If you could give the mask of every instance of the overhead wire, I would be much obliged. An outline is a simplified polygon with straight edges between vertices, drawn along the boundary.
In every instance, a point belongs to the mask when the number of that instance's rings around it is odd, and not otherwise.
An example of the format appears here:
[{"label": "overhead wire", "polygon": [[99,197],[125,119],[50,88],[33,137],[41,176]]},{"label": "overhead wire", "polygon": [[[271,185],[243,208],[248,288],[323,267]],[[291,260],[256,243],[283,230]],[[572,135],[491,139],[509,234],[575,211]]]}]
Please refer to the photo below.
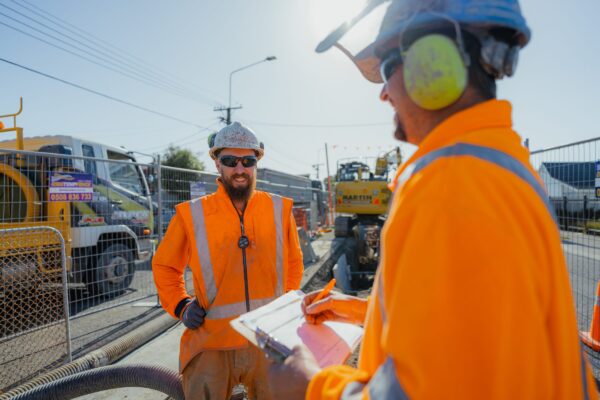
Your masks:
[{"label": "overhead wire", "polygon": [[273,123],[261,121],[245,120],[248,122],[255,125],[259,125],[276,127],[297,128],[360,128],[365,127],[384,126],[388,126],[392,125],[392,122],[363,123],[341,124],[301,124],[279,123]]},{"label": "overhead wire", "polygon": [[[197,137],[197,135],[206,131],[212,129],[212,127],[221,122],[218,120],[208,125],[203,129],[181,138],[169,142],[166,146],[164,145],[153,146],[148,148],[140,149],[145,151],[168,147],[170,145],[174,145],[181,146],[194,143],[208,139],[208,135],[201,137]],[[193,140],[189,141],[187,140],[193,138]]]},{"label": "overhead wire", "polygon": [[[186,88],[193,87],[198,91],[206,93],[217,99],[210,99],[205,95],[195,92],[201,96],[214,103],[221,101],[220,96],[205,89],[188,80],[179,77],[142,59],[87,31],[82,29],[26,0],[17,1],[11,0],[14,4],[63,29],[94,45],[107,51],[121,58],[127,58],[130,62],[139,66],[178,85],[182,85]],[[23,4],[29,5],[29,7]]]},{"label": "overhead wire", "polygon": [[[189,97],[175,91],[171,90],[163,85],[153,83],[147,79],[143,79],[124,71],[112,67],[101,62],[96,61],[92,59],[51,42],[45,39],[30,33],[4,22],[0,21],[0,24],[20,33],[30,37],[82,59],[101,67],[107,69],[124,76],[147,85],[181,96],[190,98]],[[81,50],[80,48],[53,36],[42,32],[45,35],[53,39],[84,52],[84,53],[94,55],[85,50]],[[29,25],[16,20],[19,23],[41,33],[41,31]],[[7,17],[7,15],[1,12],[0,15]],[[110,64],[115,65],[111,61]],[[9,17],[7,18],[11,19],[13,18]]]},{"label": "overhead wire", "polygon": [[[185,95],[189,92],[186,88],[174,85],[161,77],[154,76],[143,69],[122,60],[104,51],[97,49],[78,39],[64,33],[4,4],[0,3],[0,6],[5,8],[43,27],[87,48],[97,53],[101,54],[101,56],[82,49],[69,43],[57,38],[31,26],[15,18],[0,12],[0,14],[14,22],[16,22],[44,35],[74,48],[100,60],[107,61],[116,67],[125,68],[130,72],[143,75],[148,80],[178,92],[176,94],[191,98],[197,101],[200,101],[193,97],[193,93]],[[109,59],[114,61],[109,61]]]},{"label": "overhead wire", "polygon": [[137,109],[185,124],[197,127],[202,129],[207,128],[193,122],[182,119],[171,115],[129,102],[101,92],[83,86],[57,77],[23,65],[7,59],[0,57],[0,61],[42,76],[62,83],[96,95]]},{"label": "overhead wire", "polygon": [[[289,153],[280,149],[278,145],[276,146],[273,145],[273,139],[266,140],[266,139],[262,141],[265,143],[266,150],[270,152],[272,150],[279,154],[288,160],[300,165],[306,166],[307,162],[304,160],[300,160],[298,159],[293,156],[289,155]],[[248,120],[244,119],[240,119],[241,122],[248,122]]]}]

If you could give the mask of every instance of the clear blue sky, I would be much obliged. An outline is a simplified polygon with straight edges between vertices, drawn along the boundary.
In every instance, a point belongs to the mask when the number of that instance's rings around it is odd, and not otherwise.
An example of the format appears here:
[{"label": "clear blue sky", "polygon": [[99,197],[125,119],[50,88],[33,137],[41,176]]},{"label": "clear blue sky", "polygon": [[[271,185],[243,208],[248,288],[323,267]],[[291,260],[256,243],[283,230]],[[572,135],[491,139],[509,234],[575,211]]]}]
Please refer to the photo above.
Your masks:
[{"label": "clear blue sky", "polygon": [[[319,40],[363,3],[357,0],[215,0],[170,2],[154,0],[96,0],[78,1],[0,0],[0,57],[10,60],[115,97],[213,129],[220,127],[213,107],[227,104],[229,76],[231,71],[274,54],[279,60],[261,64],[235,74],[232,87],[234,105],[243,104],[243,109],[235,112],[234,118],[249,124],[266,144],[266,154],[262,166],[294,173],[315,173],[312,164],[324,162],[324,142],[330,145],[330,166],[334,170],[336,159],[361,155],[373,156],[394,146],[391,108],[377,99],[380,87],[364,80],[352,64],[337,49],[318,56],[313,50]],[[513,101],[515,127],[523,138],[528,137],[534,149],[600,136],[598,127],[600,80],[597,75],[600,63],[599,23],[600,4],[599,0],[574,0],[569,2],[526,0],[520,3],[533,33],[532,41],[521,54],[516,76],[499,83],[499,97]],[[163,151],[170,142],[198,152],[210,170],[214,168],[208,157],[205,137],[210,131],[160,117],[110,101],[0,62],[0,114],[14,112],[20,95],[24,97],[25,110],[20,122],[27,135],[67,134],[150,153]],[[56,29],[61,29],[19,5],[41,12],[36,6],[78,27],[142,60],[144,66],[158,67],[170,79],[179,79],[184,88],[195,92],[193,100],[151,87],[66,53],[2,25],[8,24],[74,51],[78,51],[14,21],[19,20],[88,51],[93,51],[12,11],[8,7]],[[100,60],[84,54],[98,62],[110,63],[118,61],[102,55]],[[413,151],[406,145],[402,150],[407,154]],[[132,75],[140,78],[139,68]],[[335,125],[328,127],[311,127],[315,125]]]}]

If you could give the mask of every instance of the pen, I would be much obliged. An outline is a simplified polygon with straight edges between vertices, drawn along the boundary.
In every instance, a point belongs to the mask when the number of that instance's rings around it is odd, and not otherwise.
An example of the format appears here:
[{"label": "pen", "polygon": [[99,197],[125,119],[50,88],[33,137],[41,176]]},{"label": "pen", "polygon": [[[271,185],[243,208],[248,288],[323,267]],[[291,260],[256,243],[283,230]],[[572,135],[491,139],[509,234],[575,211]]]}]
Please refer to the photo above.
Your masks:
[{"label": "pen", "polygon": [[313,304],[321,300],[329,294],[335,285],[337,279],[333,278],[324,288],[311,303],[312,304]]}]

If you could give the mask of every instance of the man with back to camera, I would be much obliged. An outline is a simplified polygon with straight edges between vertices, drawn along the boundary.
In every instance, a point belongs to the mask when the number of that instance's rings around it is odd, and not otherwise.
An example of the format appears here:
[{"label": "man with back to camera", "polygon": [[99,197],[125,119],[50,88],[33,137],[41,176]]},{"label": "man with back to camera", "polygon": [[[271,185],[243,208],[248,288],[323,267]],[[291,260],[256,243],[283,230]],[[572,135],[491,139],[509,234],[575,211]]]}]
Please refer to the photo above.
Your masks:
[{"label": "man with back to camera", "polygon": [[[241,383],[246,387],[249,399],[270,399],[266,375],[267,362],[263,353],[231,328],[229,321],[244,313],[268,303],[285,292],[299,288],[303,270],[303,260],[292,210],[292,200],[264,192],[255,190],[257,163],[264,154],[264,148],[252,131],[235,121],[210,138],[210,154],[220,175],[217,180],[218,188],[215,193],[177,205],[175,214],[153,260],[153,272],[162,306],[168,313],[182,321],[186,328],[181,340],[180,351],[180,367],[186,399],[229,399],[234,386]],[[185,289],[184,270],[187,265],[191,268],[195,297],[190,296]]]},{"label": "man with back to camera", "polygon": [[[308,322],[314,323],[337,319],[366,326],[357,368],[337,365],[320,370],[308,348],[297,346],[284,363],[270,366],[269,380],[274,397],[289,399],[432,399],[519,399],[524,398],[597,399],[593,377],[581,349],[568,275],[558,232],[548,199],[539,177],[529,162],[529,153],[512,127],[510,102],[497,100],[495,80],[514,74],[518,52],[530,40],[530,33],[516,0],[395,0],[388,6],[376,40],[352,58],[368,81],[384,84],[380,97],[395,109],[396,138],[419,146],[417,152],[398,170],[390,212],[381,237],[381,263],[369,301],[336,293],[312,305],[316,292],[306,296],[303,305]],[[336,44],[351,24],[333,32],[317,49],[323,51]]]}]

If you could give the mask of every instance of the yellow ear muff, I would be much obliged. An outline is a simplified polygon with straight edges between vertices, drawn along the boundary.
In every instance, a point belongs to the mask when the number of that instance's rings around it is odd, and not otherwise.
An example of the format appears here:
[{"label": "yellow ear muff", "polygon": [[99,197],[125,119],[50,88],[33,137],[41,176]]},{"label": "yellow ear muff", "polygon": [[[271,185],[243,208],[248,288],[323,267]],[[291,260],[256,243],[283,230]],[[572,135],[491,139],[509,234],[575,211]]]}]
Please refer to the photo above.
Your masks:
[{"label": "yellow ear muff", "polygon": [[468,75],[464,60],[456,44],[446,36],[438,34],[430,34],[420,38],[413,43],[403,57],[404,61],[403,71],[405,87],[410,98],[419,106],[428,110],[437,110],[448,106],[457,101],[466,88]]}]

